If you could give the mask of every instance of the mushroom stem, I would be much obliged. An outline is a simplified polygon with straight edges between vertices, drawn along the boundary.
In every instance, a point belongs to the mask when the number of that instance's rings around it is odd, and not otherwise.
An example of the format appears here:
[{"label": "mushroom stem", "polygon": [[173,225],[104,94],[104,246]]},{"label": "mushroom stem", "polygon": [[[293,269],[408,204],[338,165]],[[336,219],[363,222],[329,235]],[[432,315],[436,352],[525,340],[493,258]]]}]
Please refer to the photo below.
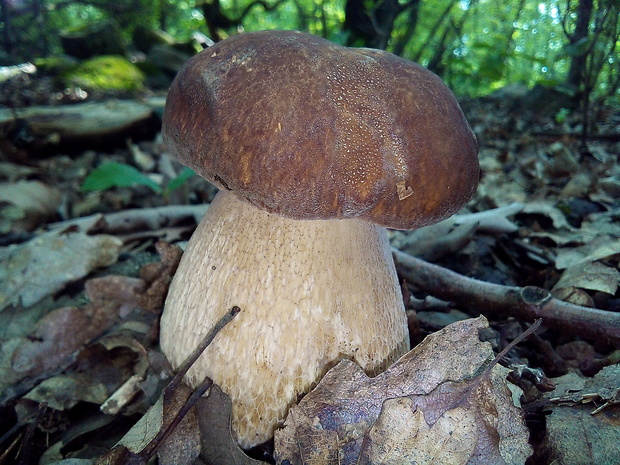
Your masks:
[{"label": "mushroom stem", "polygon": [[355,360],[370,376],[380,372],[409,349],[405,311],[385,228],[360,220],[292,220],[262,211],[239,199],[230,192],[218,193],[190,241],[171,285],[161,323],[161,347],[174,366],[179,366],[214,324],[233,306],[241,307],[241,313],[221,331],[187,374],[186,381],[193,387],[208,375],[228,394],[233,404],[233,429],[241,446],[247,448],[269,439],[298,395],[311,389],[332,365],[345,358]]}]

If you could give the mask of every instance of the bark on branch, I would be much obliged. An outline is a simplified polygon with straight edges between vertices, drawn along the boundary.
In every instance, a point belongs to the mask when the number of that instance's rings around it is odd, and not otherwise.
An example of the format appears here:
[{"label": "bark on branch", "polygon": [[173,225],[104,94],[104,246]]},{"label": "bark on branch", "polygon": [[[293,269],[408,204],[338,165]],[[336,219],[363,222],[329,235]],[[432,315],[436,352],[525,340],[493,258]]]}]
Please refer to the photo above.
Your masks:
[{"label": "bark on branch", "polygon": [[419,259],[393,248],[392,250],[398,271],[407,281],[427,291],[432,295],[458,304],[492,317],[505,317],[510,316],[523,320],[533,321],[540,318],[545,326],[556,330],[568,332],[576,336],[603,341],[616,346],[620,345],[620,313],[579,306],[556,299],[546,290],[535,286],[517,287],[494,284],[466,277],[455,272]]}]

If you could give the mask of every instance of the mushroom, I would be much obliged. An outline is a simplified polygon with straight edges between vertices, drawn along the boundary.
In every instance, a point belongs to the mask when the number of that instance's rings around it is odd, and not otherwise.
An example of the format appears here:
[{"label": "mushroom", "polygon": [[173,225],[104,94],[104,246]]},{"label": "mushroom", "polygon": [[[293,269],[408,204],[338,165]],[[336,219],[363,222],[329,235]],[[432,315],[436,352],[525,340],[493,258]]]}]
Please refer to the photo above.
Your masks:
[{"label": "mushroom", "polygon": [[370,376],[378,374],[410,348],[402,296],[385,228],[411,229],[436,222],[453,214],[474,195],[478,179],[477,141],[452,93],[436,75],[418,65],[381,50],[344,48],[312,35],[291,31],[265,31],[237,35],[210,47],[188,61],[171,84],[164,113],[162,136],[172,154],[220,189],[187,246],[169,292],[161,322],[161,348],[174,366],[178,366],[230,307],[239,306],[242,312],[222,330],[188,373],[185,380],[193,386],[209,375],[232,400],[232,426],[240,445],[246,449],[270,438],[298,396],[310,390],[332,366],[344,358],[355,360]]}]

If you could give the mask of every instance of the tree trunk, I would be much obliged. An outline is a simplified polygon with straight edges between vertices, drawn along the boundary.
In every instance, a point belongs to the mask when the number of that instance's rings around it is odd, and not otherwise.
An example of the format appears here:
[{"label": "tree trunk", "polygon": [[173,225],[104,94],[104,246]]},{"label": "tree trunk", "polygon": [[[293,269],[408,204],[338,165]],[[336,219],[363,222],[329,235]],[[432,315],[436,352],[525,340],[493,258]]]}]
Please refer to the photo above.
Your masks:
[{"label": "tree trunk", "polygon": [[361,46],[382,49],[386,49],[393,30],[396,17],[408,6],[401,6],[397,0],[373,0],[371,3],[364,0],[347,0],[345,7],[345,19],[344,28],[349,34],[347,42],[347,46]]},{"label": "tree trunk", "polygon": [[568,36],[570,46],[573,48],[572,58],[567,78],[567,83],[572,87],[579,89],[583,81],[583,74],[585,69],[588,52],[588,47],[580,47],[580,44],[586,41],[588,37],[588,31],[593,9],[593,0],[579,0],[576,19],[575,28],[574,32]]},{"label": "tree trunk", "polygon": [[407,27],[404,34],[398,39],[395,45],[393,50],[396,55],[402,55],[406,46],[414,35],[417,25],[419,12],[421,4],[421,0],[411,0],[408,6],[409,10]]},{"label": "tree trunk", "polygon": [[13,52],[13,36],[11,32],[11,25],[12,25],[10,13],[10,9],[8,5],[8,2],[0,1],[0,20],[4,23],[3,32],[3,47],[6,53],[10,56]]}]

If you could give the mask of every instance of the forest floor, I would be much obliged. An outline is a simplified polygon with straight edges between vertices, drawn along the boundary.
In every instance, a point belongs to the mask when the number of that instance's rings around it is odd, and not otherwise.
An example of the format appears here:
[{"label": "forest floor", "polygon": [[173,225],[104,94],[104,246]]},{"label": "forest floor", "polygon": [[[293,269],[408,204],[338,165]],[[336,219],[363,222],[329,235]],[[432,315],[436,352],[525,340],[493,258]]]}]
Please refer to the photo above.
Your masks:
[{"label": "forest floor", "polygon": [[[237,454],[226,431],[216,433],[220,450],[205,452],[204,426],[175,433],[184,447],[166,446],[161,434],[190,394],[181,387],[164,395],[163,407],[137,439],[127,439],[134,449],[108,454],[126,432],[153,406],[173,377],[158,347],[158,322],[169,283],[181,253],[173,244],[187,241],[216,190],[197,176],[187,178],[181,166],[169,157],[158,133],[144,140],[126,139],[115,147],[105,147],[99,140],[77,150],[32,151],[26,127],[6,134],[0,148],[0,394],[0,464],[88,464],[107,454],[99,463],[144,463],[159,453],[160,463],[258,463]],[[480,141],[481,182],[476,196],[459,215],[438,225],[413,232],[390,231],[399,273],[404,285],[413,344],[453,323],[474,321],[497,354],[541,317],[542,326],[510,350],[500,362],[509,369],[509,379],[523,390],[520,400],[530,443],[535,451],[528,464],[620,463],[620,294],[618,290],[620,251],[620,109],[593,105],[590,117],[591,135],[583,146],[580,136],[582,118],[578,111],[532,112],[517,95],[501,92],[493,96],[463,102],[463,108]],[[131,165],[141,174],[124,174],[114,182],[131,186],[84,190],[82,185],[95,168],[109,162]],[[73,99],[73,94],[52,98],[44,83],[29,80],[19,83],[20,96],[32,96],[12,105],[50,104]],[[254,452],[255,457],[270,459],[269,447]],[[429,270],[412,256],[440,265]],[[483,314],[490,323],[471,320]],[[520,301],[509,300],[520,292]]]}]

